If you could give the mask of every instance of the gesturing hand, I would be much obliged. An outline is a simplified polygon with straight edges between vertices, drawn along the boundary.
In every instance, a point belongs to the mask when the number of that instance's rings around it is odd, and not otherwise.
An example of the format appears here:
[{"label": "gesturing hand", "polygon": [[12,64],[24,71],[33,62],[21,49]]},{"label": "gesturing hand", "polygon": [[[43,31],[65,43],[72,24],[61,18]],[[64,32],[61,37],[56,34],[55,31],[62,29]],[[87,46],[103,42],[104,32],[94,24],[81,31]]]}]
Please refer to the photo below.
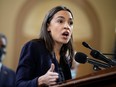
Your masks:
[{"label": "gesturing hand", "polygon": [[42,76],[38,78],[38,81],[39,85],[45,84],[49,86],[52,85],[56,84],[56,80],[58,79],[58,73],[54,72],[55,67],[56,66],[52,63],[50,68],[45,75]]}]

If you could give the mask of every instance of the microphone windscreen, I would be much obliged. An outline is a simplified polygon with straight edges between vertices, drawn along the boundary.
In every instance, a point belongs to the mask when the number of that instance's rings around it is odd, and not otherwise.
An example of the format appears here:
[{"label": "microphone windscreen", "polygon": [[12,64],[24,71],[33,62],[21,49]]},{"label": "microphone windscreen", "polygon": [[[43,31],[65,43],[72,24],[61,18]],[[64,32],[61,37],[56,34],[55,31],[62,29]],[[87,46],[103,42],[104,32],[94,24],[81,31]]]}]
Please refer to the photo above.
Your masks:
[{"label": "microphone windscreen", "polygon": [[87,55],[81,52],[77,52],[75,55],[75,60],[79,63],[86,63],[87,61]]},{"label": "microphone windscreen", "polygon": [[89,48],[88,44],[86,42],[82,42],[82,45],[88,48]]}]

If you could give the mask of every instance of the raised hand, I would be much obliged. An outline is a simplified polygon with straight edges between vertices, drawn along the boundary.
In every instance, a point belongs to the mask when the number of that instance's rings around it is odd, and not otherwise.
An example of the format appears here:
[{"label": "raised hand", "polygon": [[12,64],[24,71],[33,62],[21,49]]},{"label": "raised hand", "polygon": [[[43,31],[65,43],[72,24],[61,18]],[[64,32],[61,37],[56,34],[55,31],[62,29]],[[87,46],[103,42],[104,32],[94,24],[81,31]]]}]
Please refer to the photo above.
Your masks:
[{"label": "raised hand", "polygon": [[54,72],[55,67],[56,66],[52,63],[50,68],[45,75],[42,76],[38,78],[38,84],[40,85],[44,84],[50,86],[51,85],[55,85],[58,78],[58,73]]}]

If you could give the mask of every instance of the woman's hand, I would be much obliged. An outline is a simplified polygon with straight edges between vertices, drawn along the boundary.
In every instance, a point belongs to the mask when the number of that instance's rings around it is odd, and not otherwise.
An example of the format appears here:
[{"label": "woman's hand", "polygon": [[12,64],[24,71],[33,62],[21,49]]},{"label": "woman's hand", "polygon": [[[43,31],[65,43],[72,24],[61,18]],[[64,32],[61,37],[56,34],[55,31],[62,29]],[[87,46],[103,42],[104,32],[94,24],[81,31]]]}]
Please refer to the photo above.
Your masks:
[{"label": "woman's hand", "polygon": [[38,78],[38,84],[41,85],[45,84],[46,85],[50,86],[51,85],[55,85],[58,78],[58,73],[54,72],[55,67],[56,66],[52,63],[50,68],[45,75],[42,76]]}]

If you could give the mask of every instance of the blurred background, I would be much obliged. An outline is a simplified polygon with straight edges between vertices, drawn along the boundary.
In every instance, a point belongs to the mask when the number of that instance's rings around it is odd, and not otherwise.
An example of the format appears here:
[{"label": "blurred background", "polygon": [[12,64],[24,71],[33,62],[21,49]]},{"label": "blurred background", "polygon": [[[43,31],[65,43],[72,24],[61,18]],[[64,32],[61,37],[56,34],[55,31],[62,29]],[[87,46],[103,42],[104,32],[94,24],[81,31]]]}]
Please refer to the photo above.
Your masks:
[{"label": "blurred background", "polygon": [[[8,40],[7,50],[7,54],[6,57],[3,62],[5,65],[14,70],[16,70],[18,64],[20,53],[21,50],[23,45],[28,41],[34,38],[37,38],[39,33],[42,22],[46,12],[55,6],[59,5],[63,5],[66,6],[71,9],[71,10],[74,15],[74,26],[73,33],[74,43],[74,47],[75,51],[84,53],[91,57],[89,54],[90,54],[90,50],[84,47],[82,44],[83,41],[87,42],[92,47],[98,50],[103,53],[113,53],[115,48],[116,42],[115,44],[116,36],[116,0],[0,0],[0,33],[1,33],[5,34]],[[91,64],[85,63],[87,64],[80,64],[78,68],[77,77],[85,75],[94,72]],[[111,58],[114,56],[109,56],[107,57]]]}]

